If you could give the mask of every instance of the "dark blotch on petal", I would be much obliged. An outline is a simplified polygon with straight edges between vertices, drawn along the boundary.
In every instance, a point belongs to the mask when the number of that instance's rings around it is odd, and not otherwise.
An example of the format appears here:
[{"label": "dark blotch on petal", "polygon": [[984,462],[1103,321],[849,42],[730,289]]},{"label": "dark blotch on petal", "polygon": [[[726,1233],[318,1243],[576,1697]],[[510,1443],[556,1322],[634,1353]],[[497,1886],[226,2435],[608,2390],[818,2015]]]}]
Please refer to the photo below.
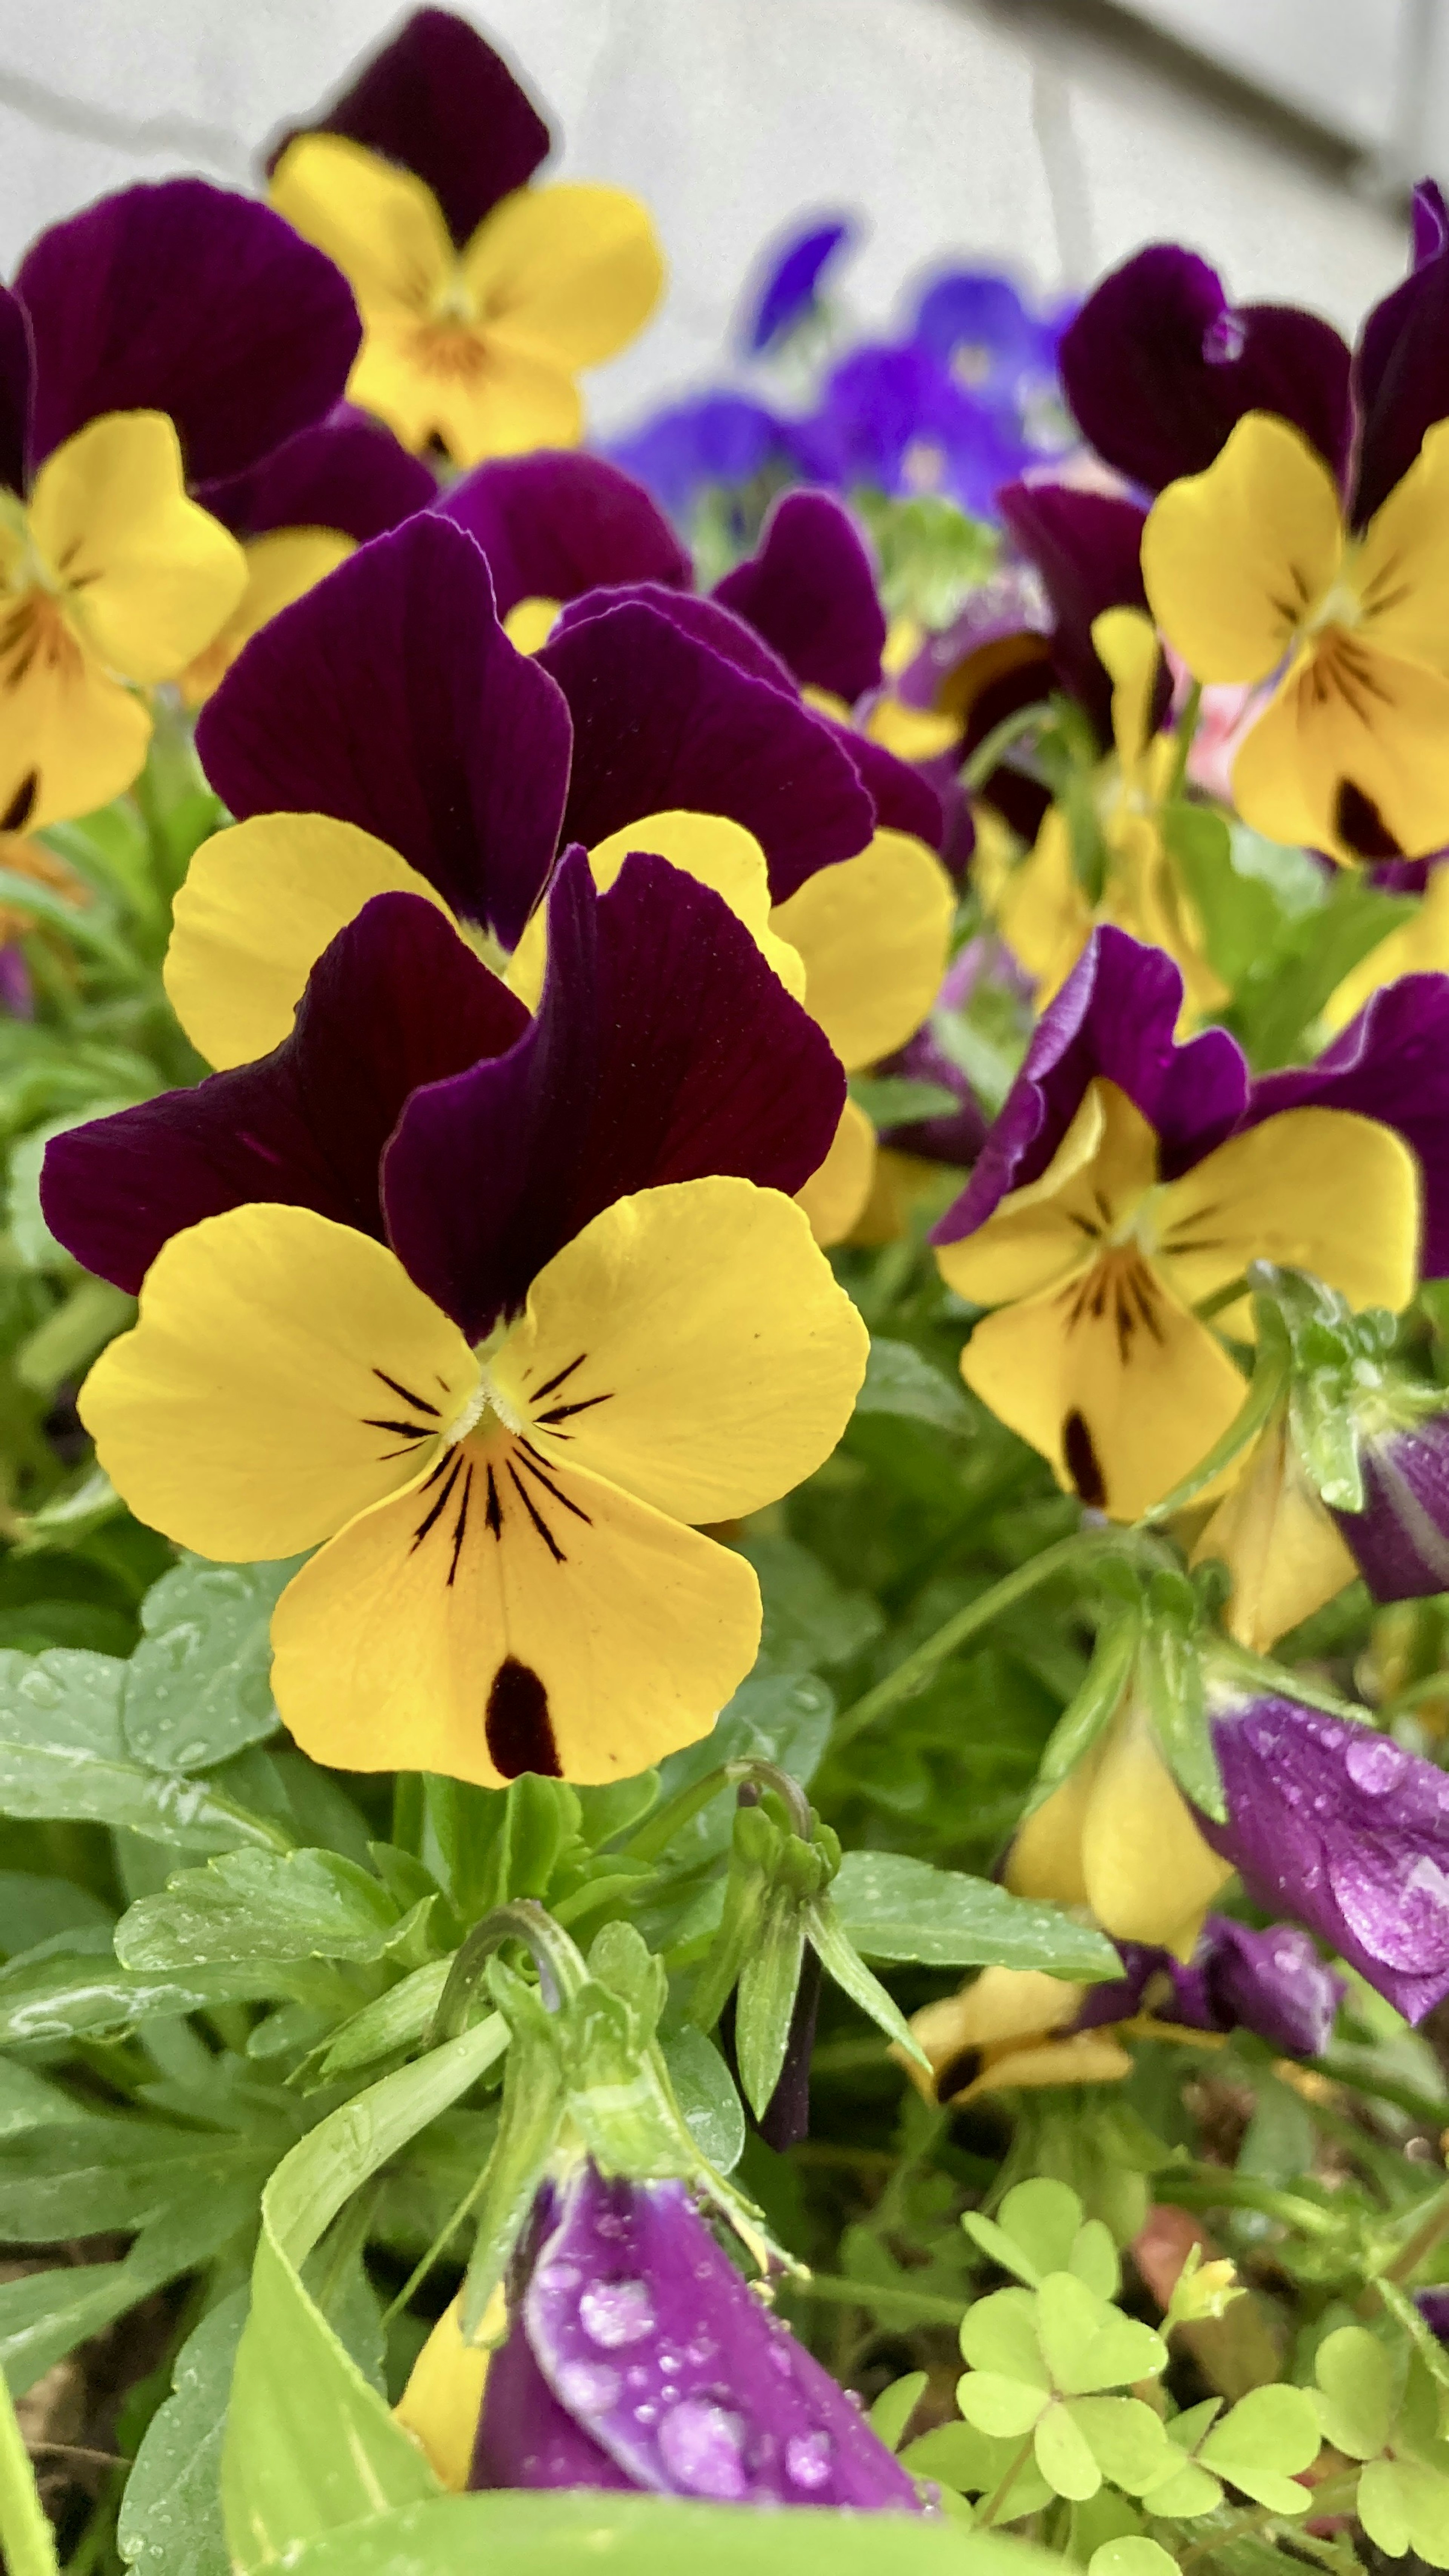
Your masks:
[{"label": "dark blotch on petal", "polygon": [[490,1687],[484,1731],[490,1757],[501,1775],[510,1781],[526,1772],[560,1779],[562,1772],[551,1721],[547,1690],[538,1673],[518,1659],[508,1655],[498,1667]]},{"label": "dark blotch on petal", "polygon": [[1337,835],[1359,858],[1368,861],[1392,861],[1402,859],[1406,854],[1387,826],[1376,803],[1351,780],[1343,779],[1339,784],[1335,801],[1334,824]]},{"label": "dark blotch on petal", "polygon": [[39,789],[39,772],[32,769],[23,779],[0,820],[0,833],[15,833],[23,830],[35,805]]},{"label": "dark blotch on petal", "polygon": [[1063,1427],[1063,1452],[1068,1473],[1079,1498],[1088,1506],[1100,1509],[1106,1505],[1106,1484],[1088,1424],[1080,1411],[1075,1409],[1066,1416]]}]

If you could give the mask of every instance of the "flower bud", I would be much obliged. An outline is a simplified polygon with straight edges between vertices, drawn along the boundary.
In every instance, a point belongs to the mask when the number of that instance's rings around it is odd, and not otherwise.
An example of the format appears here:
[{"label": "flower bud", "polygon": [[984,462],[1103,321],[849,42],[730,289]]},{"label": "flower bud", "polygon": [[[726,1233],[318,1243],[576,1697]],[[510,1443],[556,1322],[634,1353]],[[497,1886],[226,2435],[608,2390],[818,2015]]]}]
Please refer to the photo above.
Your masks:
[{"label": "flower bud", "polygon": [[1364,1439],[1359,1453],[1365,1506],[1358,1512],[1336,1509],[1332,1515],[1375,1599],[1384,1603],[1422,1597],[1449,1590],[1449,1412],[1439,1411],[1412,1424],[1388,1428]]}]

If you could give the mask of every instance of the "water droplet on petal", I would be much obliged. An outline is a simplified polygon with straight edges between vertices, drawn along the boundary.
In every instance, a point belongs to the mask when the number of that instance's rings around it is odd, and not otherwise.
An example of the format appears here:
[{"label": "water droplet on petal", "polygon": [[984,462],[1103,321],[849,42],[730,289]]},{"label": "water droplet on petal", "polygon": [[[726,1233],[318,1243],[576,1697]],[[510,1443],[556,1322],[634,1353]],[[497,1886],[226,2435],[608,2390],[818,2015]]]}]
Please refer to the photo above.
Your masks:
[{"label": "water droplet on petal", "polygon": [[619,2373],[605,2364],[576,2361],[563,2364],[557,2373],[557,2392],[562,2403],[572,2413],[580,2415],[600,2414],[608,2411],[617,2401],[621,2386]]},{"label": "water droplet on petal", "polygon": [[742,2428],[738,2417],[711,2403],[687,2398],[672,2409],[659,2428],[658,2447],[666,2472],[675,2483],[691,2493],[721,2501],[740,2501],[748,2491],[743,2462]]},{"label": "water droplet on petal", "polygon": [[1353,1737],[1346,1748],[1344,1756],[1345,1768],[1352,1783],[1368,1796],[1385,1795],[1398,1784],[1409,1764],[1410,1756],[1390,1739],[1365,1733]]},{"label": "water droplet on petal", "polygon": [[785,2452],[786,2473],[791,2482],[808,2491],[817,2491],[829,2482],[834,2446],[831,2436],[825,2430],[816,2430],[806,2434],[795,2434],[787,2442]]},{"label": "water droplet on petal", "polygon": [[656,2319],[648,2284],[638,2278],[590,2283],[579,2301],[579,2318],[590,2340],[609,2351],[637,2343],[654,2330]]}]

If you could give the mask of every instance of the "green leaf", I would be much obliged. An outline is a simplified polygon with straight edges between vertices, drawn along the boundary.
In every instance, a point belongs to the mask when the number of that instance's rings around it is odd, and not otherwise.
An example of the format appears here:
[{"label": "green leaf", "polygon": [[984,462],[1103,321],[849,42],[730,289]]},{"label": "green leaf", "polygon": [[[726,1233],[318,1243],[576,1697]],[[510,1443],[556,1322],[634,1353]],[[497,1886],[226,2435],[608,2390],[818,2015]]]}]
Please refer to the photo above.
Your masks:
[{"label": "green leaf", "polygon": [[991,1881],[933,1868],[929,1863],[900,1853],[857,1851],[847,1853],[830,1891],[842,1928],[856,1949],[868,1958],[941,1966],[1000,1965],[1038,1969],[1066,1980],[1090,1981],[1118,1974],[1121,1961],[1107,1937],[1050,1904],[1016,1897]]},{"label": "green leaf", "polygon": [[867,2419],[877,2438],[891,2451],[899,2453],[907,2426],[928,2383],[929,2374],[923,2370],[909,2373],[886,2388],[871,2407]]},{"label": "green leaf", "polygon": [[956,1115],[961,1105],[957,1095],[944,1084],[893,1076],[852,1076],[849,1087],[851,1096],[877,1129]]},{"label": "green leaf", "polygon": [[739,1551],[751,1562],[760,1581],[763,1605],[761,1656],[766,1667],[777,1671],[810,1672],[848,1662],[876,1639],[884,1627],[883,1613],[868,1594],[846,1590],[809,1550],[785,1536],[750,1536],[739,1542]]},{"label": "green leaf", "polygon": [[1011,2471],[1015,2473],[997,2508],[998,2521],[1012,2521],[1037,2510],[1053,2496],[1030,2455],[1023,2461],[1020,2440],[995,2439],[963,2421],[943,2424],[916,2439],[901,2453],[902,2464],[913,2476],[934,2480],[961,2494],[996,2494]]},{"label": "green leaf", "polygon": [[1389,2356],[1382,2344],[1363,2327],[1346,2326],[1328,2335],[1317,2349],[1314,2365],[1319,2387],[1318,2417],[1324,2439],[1349,2457],[1366,2461],[1385,2450],[1393,2424],[1395,2408],[1394,2374]]},{"label": "green leaf", "polygon": [[24,2131],[42,2125],[61,2126],[77,2124],[92,2113],[58,2086],[31,2068],[14,2060],[0,2058],[0,2141],[6,2141]]},{"label": "green leaf", "polygon": [[1219,2481],[1195,2462],[1179,2461],[1162,2481],[1146,2491],[1143,2501],[1154,2517],[1190,2518],[1216,2509],[1223,2501],[1223,2490]]},{"label": "green leaf", "polygon": [[1152,2329],[1121,2315],[1070,2272],[1053,2272],[1043,2279],[1038,2296],[1038,2332],[1056,2387],[1068,2395],[1093,2394],[1158,2374],[1167,2364],[1166,2346]]},{"label": "green leaf", "polygon": [[117,2530],[117,2544],[122,2558],[146,2576],[228,2576],[229,2564],[221,2513],[219,2477],[222,2445],[233,2364],[249,2306],[245,2290],[237,2290],[207,2315],[181,2348],[173,2368],[173,2393],[160,2407],[143,2436],[124,2494]]},{"label": "green leaf", "polygon": [[983,2433],[999,2439],[1021,2439],[1035,2425],[1050,2400],[1048,2391],[1028,2385],[1024,2380],[987,2370],[972,2370],[957,2383],[957,2404],[965,2421]]},{"label": "green leaf", "polygon": [[1055,2493],[1071,2500],[1084,2500],[1096,2494],[1102,2483],[1102,2472],[1070,2408],[1057,2401],[1047,2408],[1036,2424],[1033,2439],[1034,2454],[1039,2471]]},{"label": "green leaf", "polygon": [[423,2038],[438,2008],[452,1963],[451,1956],[420,1967],[344,2022],[328,2044],[318,2071],[326,2082],[356,2071],[399,2049],[410,2048]]},{"label": "green leaf", "polygon": [[1088,2562],[1087,2576],[1177,2576],[1177,2562],[1161,2545],[1147,2537],[1130,2535],[1104,2543],[1094,2551]]},{"label": "green leaf", "polygon": [[1075,2398],[1069,2401],[1067,2410],[1103,2475],[1116,2486],[1135,2496],[1143,2494],[1172,2462],[1172,2450],[1159,2415],[1140,2399],[1104,2395]]},{"label": "green leaf", "polygon": [[1306,2513],[1311,2500],[1309,2489],[1294,2482],[1293,2471],[1308,2468],[1320,2449],[1319,2417],[1311,2394],[1286,2384],[1253,2389],[1210,2432],[1198,2451],[1202,2464],[1277,2514]]},{"label": "green leaf", "polygon": [[911,1344],[882,1337],[872,1337],[864,1381],[856,1400],[856,1413],[883,1413],[920,1420],[945,1431],[964,1432],[970,1427],[971,1416],[959,1380],[953,1380],[935,1367]]},{"label": "green leaf", "polygon": [[180,1773],[212,1766],[274,1733],[278,1722],[271,1689],[270,1618],[279,1595],[304,1559],[232,1567],[191,1559],[170,1570],[147,1594],[141,1609],[142,1636],[130,1660],[123,1692],[122,1721],[127,1748],[144,1763]]},{"label": "green leaf", "polygon": [[81,1650],[55,1649],[32,1658],[13,1651],[0,1652],[0,1813],[20,1819],[90,1819],[184,1848],[283,1847],[292,1839],[276,1822],[248,1812],[211,1785],[147,1767],[127,1751],[120,1708],[128,1668],[121,1660]]},{"label": "green leaf", "polygon": [[113,1912],[88,1889],[63,1878],[41,1876],[19,1870],[0,1870],[0,1953],[11,1956],[63,1933],[109,1929]]},{"label": "green leaf", "polygon": [[20,2395],[79,2344],[102,2331],[134,2303],[137,2295],[124,2261],[97,2265],[62,2266],[0,2282],[0,2366],[13,2394]]},{"label": "green leaf", "polygon": [[[458,2101],[503,2052],[509,2035],[500,2015],[491,2015],[461,2037],[391,2075],[329,2116],[282,2161],[262,2197],[262,2233],[253,2274],[251,2310],[237,2357],[222,2462],[224,2516],[233,2561],[244,2571],[267,2565],[320,2535],[436,2492],[432,2473],[307,2296],[299,2268],[349,2197],[437,2116]],[[358,2568],[358,2533],[353,2530],[341,2565]]]},{"label": "green leaf", "polygon": [[178,2199],[187,2200],[199,2189],[221,2190],[240,2177],[248,2177],[258,2191],[281,2142],[274,2133],[205,2132],[143,2119],[98,2116],[65,2126],[32,2128],[0,2148],[0,2236],[12,2242],[45,2242],[139,2229]]},{"label": "green leaf", "polygon": [[989,2371],[1012,2377],[1043,2394],[1051,2388],[1051,2379],[1038,2338],[1038,2306],[1036,2298],[1026,2290],[1006,2289],[974,2301],[961,2322],[959,2341],[963,2357],[974,2370]]},{"label": "green leaf", "polygon": [[1304,1036],[1339,983],[1356,964],[1417,909],[1416,900],[1379,892],[1354,871],[1339,871],[1322,906],[1298,920],[1283,937],[1261,976],[1246,978],[1235,998],[1234,1022],[1241,1022],[1254,1064],[1266,1071],[1291,1061],[1301,1050]]},{"label": "green leaf", "polygon": [[864,1964],[842,1926],[831,1896],[826,1892],[808,1908],[806,1923],[811,1944],[830,1978],[889,2039],[929,2073],[929,2063],[906,2018],[888,1991]]},{"label": "green leaf", "polygon": [[1409,2547],[1409,2504],[1398,2463],[1386,2459],[1367,2463],[1359,2479],[1356,2503],[1358,2517],[1368,2538],[1390,2557],[1404,2557]]},{"label": "green leaf", "polygon": [[299,1972],[272,1962],[180,1974],[129,1971],[113,1962],[108,1947],[105,1957],[69,1950],[50,1956],[48,1948],[10,1962],[0,1973],[0,2046],[26,2041],[118,2037],[155,2015],[174,2017],[230,2003],[291,1993]]},{"label": "green leaf", "polygon": [[1082,2226],[1083,2212],[1079,2196],[1063,2183],[1049,2178],[1036,2178],[1014,2186],[1003,2198],[1000,2211],[1000,2225],[1027,2257],[1035,2274],[1035,2287],[1047,2273],[1069,2269],[1072,2249]]},{"label": "green leaf", "polygon": [[665,2064],[678,2105],[703,2156],[722,2174],[730,2174],[738,2163],[745,2144],[745,2119],[736,2089],[720,2052],[703,2032],[686,2023],[662,2038]]},{"label": "green leaf", "polygon": [[0,2547],[9,2576],[57,2576],[57,2558],[52,2527],[40,2499],[7,2384],[0,2373]]},{"label": "green leaf", "polygon": [[1438,2568],[1449,2567],[1449,2479],[1426,2464],[1401,2457],[1395,2464],[1407,2517],[1409,2545],[1418,2557]]},{"label": "green leaf", "polygon": [[398,1927],[398,1907],[379,1881],[350,1861],[326,1850],[296,1850],[283,1854],[244,1848],[215,1857],[203,1867],[173,1875],[164,1892],[133,1904],[116,1928],[116,1951],[125,1966],[156,1971],[314,1958],[370,1962],[382,1956]]}]

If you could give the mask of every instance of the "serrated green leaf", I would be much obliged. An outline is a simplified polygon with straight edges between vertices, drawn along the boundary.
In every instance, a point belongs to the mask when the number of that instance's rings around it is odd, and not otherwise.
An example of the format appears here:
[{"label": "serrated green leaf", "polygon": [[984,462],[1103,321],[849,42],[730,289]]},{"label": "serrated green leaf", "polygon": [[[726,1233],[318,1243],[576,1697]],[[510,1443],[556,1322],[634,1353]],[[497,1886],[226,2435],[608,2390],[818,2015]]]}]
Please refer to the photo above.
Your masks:
[{"label": "serrated green leaf", "polygon": [[219,2477],[222,2444],[233,2366],[248,2307],[247,2291],[237,2290],[206,2316],[183,2344],[173,2368],[173,2393],[160,2407],[144,2434],[125,2491],[116,2532],[121,2557],[145,2576],[228,2576],[229,2562],[222,2520]]},{"label": "serrated green leaf", "polygon": [[943,1966],[1000,1965],[1037,1969],[1063,1979],[1087,1982],[1120,1973],[1120,1959],[1105,1936],[1047,1903],[1016,1897],[992,1881],[934,1868],[929,1863],[898,1853],[855,1851],[846,1853],[831,1892],[840,1923],[855,1948],[866,1958]]},{"label": "serrated green leaf", "polygon": [[318,2070],[323,2081],[355,2072],[400,2049],[412,2047],[422,2040],[438,2008],[452,1963],[451,1956],[419,1967],[344,2022],[328,2043]]},{"label": "serrated green leaf", "polygon": [[961,1107],[956,1094],[943,1084],[894,1076],[856,1076],[850,1080],[850,1095],[876,1128],[910,1125],[925,1120],[956,1115]]},{"label": "serrated green leaf", "polygon": [[10,1961],[0,1973],[0,2044],[117,2037],[151,2018],[179,2016],[236,2002],[289,1994],[306,1971],[269,1962],[180,1973],[133,1971],[120,1967],[110,1956],[64,1950],[53,1954],[45,1944],[42,1951]]},{"label": "serrated green leaf", "polygon": [[1382,2344],[1363,2327],[1346,2326],[1330,2334],[1318,2347],[1314,2365],[1320,2393],[1316,2403],[1323,2438],[1348,2457],[1365,2460],[1376,2457],[1387,2445],[1394,2417],[1394,2375],[1390,2359]]},{"label": "serrated green leaf", "polygon": [[883,1631],[884,1617],[877,1603],[867,1592],[848,1590],[810,1550],[784,1535],[748,1535],[740,1543],[740,1552],[753,1564],[761,1586],[763,1621],[760,1653],[765,1671],[806,1673],[832,1669],[861,1653]]},{"label": "serrated green leaf", "polygon": [[350,1861],[330,1851],[302,1849],[283,1854],[245,1849],[217,1856],[201,1868],[174,1874],[163,1892],[134,1904],[116,1927],[116,1950],[125,1966],[156,1971],[312,1958],[370,1962],[382,1956],[398,1926],[398,1906],[379,1881]]},{"label": "serrated green leaf", "polygon": [[1085,2500],[1096,2494],[1102,2483],[1102,2471],[1083,2431],[1076,2421],[1072,2409],[1057,2401],[1044,2410],[1034,2428],[1033,2446],[1037,2467],[1054,2493],[1071,2500]]},{"label": "serrated green leaf", "polygon": [[0,1814],[27,1819],[89,1819],[193,1851],[250,1845],[282,1849],[293,1839],[277,1822],[250,1813],[209,1783],[150,1768],[133,1758],[124,1741],[120,1707],[127,1667],[118,1659],[76,1649],[54,1649],[35,1657],[0,1651]]},{"label": "serrated green leaf", "polygon": [[128,1749],[145,1764],[181,1773],[212,1766],[274,1733],[278,1723],[271,1687],[270,1619],[277,1599],[304,1559],[231,1566],[190,1559],[171,1570],[147,1594],[141,1609],[142,1636],[127,1667],[122,1706],[123,1732]]},{"label": "serrated green leaf", "polygon": [[1308,2391],[1283,2384],[1252,2389],[1213,2427],[1199,2449],[1200,2463],[1276,2513],[1306,2513],[1311,2500],[1308,2488],[1295,2483],[1293,2472],[1307,2468],[1317,2456],[1321,2439],[1316,2405]]}]

